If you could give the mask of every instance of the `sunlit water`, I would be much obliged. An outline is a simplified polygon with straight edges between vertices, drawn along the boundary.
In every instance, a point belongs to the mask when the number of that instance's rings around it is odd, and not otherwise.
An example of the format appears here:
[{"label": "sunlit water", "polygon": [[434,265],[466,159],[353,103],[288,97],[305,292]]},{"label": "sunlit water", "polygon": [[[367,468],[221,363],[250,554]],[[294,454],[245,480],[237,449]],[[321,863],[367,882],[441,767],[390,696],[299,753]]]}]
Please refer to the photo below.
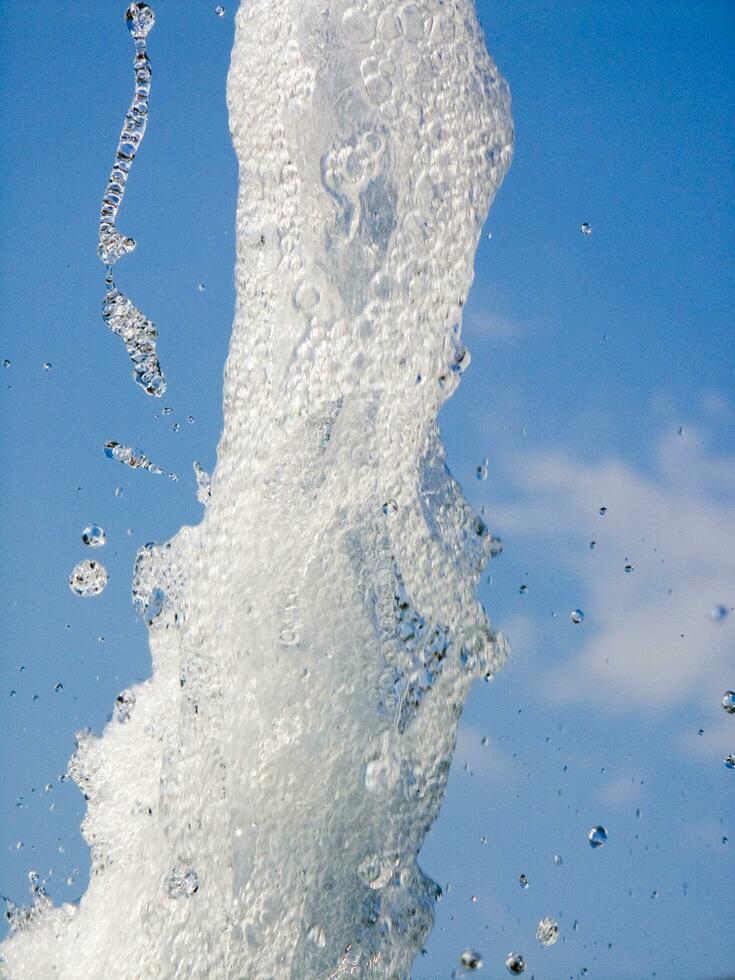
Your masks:
[{"label": "sunlit water", "polygon": [[[69,769],[89,803],[82,829],[92,851],[91,883],[79,904],[52,908],[38,879],[31,882],[34,905],[13,915],[14,932],[2,950],[14,980],[128,978],[406,977],[431,927],[438,888],[417,865],[417,854],[442,802],[461,709],[471,682],[498,669],[507,653],[474,595],[480,571],[498,546],[447,470],[435,418],[470,361],[459,334],[478,239],[488,206],[510,162],[512,135],[507,88],[488,56],[469,0],[346,4],[321,0],[252,0],[240,7],[228,87],[231,132],[240,163],[236,309],[224,388],[224,427],[213,476],[197,471],[204,518],[162,546],[148,545],[138,554],[133,599],[150,628],[152,678],[121,694],[102,738],[81,734]],[[121,463],[153,468],[133,450],[110,443],[106,451]],[[106,264],[130,250],[115,237],[114,211]]]}]

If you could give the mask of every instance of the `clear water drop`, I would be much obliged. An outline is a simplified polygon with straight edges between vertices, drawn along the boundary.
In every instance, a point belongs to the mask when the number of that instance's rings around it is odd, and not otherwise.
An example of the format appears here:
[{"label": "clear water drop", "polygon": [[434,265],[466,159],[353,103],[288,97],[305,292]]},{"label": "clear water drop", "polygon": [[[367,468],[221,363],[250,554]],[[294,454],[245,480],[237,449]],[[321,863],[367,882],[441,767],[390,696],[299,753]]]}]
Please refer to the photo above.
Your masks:
[{"label": "clear water drop", "polygon": [[397,513],[398,509],[397,503],[394,499],[390,499],[384,503],[382,507],[383,513],[388,516],[391,516]]},{"label": "clear water drop", "polygon": [[728,690],[723,694],[721,702],[722,706],[726,713],[731,714],[735,714],[735,691]]},{"label": "clear water drop", "polygon": [[608,508],[606,506],[602,506],[599,508],[599,512],[600,516],[605,516],[607,512]]},{"label": "clear water drop", "polygon": [[525,873],[521,873],[518,880],[521,888],[526,889],[529,887],[529,879]]},{"label": "clear water drop", "polygon": [[528,585],[526,584],[521,584],[519,587],[519,594],[523,595],[527,593],[528,591]]},{"label": "clear water drop", "polygon": [[631,564],[626,564],[624,568],[624,569],[626,573],[630,573],[634,571],[634,566]]},{"label": "clear water drop", "polygon": [[11,365],[11,363],[10,359],[5,358],[3,361],[3,366],[8,369]]},{"label": "clear water drop", "polygon": [[580,230],[582,234],[588,236],[592,234],[592,230],[591,225],[587,222],[583,222],[580,226]]},{"label": "clear water drop", "polygon": [[106,587],[108,580],[108,574],[105,568],[99,562],[92,560],[84,560],[75,566],[69,578],[69,587],[76,595],[87,597],[99,595]]},{"label": "clear water drop", "polygon": [[54,691],[55,693],[59,693],[63,691],[63,685],[61,682],[57,682],[54,686]]},{"label": "clear water drop", "polygon": [[580,609],[574,609],[570,614],[570,620],[575,624],[581,624],[584,619],[584,612]]},{"label": "clear water drop", "polygon": [[106,537],[104,529],[100,526],[95,524],[89,524],[82,532],[81,537],[84,544],[89,547],[96,548],[104,546],[106,542]]},{"label": "clear water drop", "polygon": [[730,754],[725,757],[723,761],[726,768],[731,770],[735,769],[735,754]]},{"label": "clear water drop", "polygon": [[729,611],[725,605],[719,604],[714,604],[710,609],[709,615],[711,620],[714,622],[721,623],[727,618]]},{"label": "clear water drop", "polygon": [[563,860],[561,855],[559,854],[555,854],[553,858],[553,862],[555,866],[560,866],[563,864]]},{"label": "clear water drop", "polygon": [[129,30],[135,40],[141,40],[145,39],[155,23],[155,15],[153,11],[147,4],[140,2],[135,2],[130,5],[125,14],[126,22]]},{"label": "clear water drop", "polygon": [[460,963],[464,970],[471,972],[481,969],[483,965],[483,961],[480,953],[470,948],[466,948],[463,952],[460,958]]},{"label": "clear water drop", "polygon": [[215,14],[220,17],[223,17],[225,13],[225,7],[221,5],[217,5],[214,9]]},{"label": "clear water drop", "polygon": [[476,478],[482,481],[486,480],[488,476],[489,459],[485,457],[482,462],[476,469]]},{"label": "clear water drop", "polygon": [[522,975],[525,971],[525,961],[522,955],[518,953],[512,952],[508,954],[506,961],[506,967],[509,973],[513,975]]},{"label": "clear water drop", "polygon": [[543,946],[547,947],[555,944],[559,937],[559,926],[557,921],[550,917],[545,917],[539,921],[536,933],[536,938]]},{"label": "clear water drop", "polygon": [[47,361],[43,363],[43,370],[48,372],[48,371],[52,370],[52,366],[51,362]]},{"label": "clear water drop", "polygon": [[590,830],[588,837],[589,844],[594,849],[601,847],[608,841],[608,834],[606,829],[603,825],[598,825]]}]

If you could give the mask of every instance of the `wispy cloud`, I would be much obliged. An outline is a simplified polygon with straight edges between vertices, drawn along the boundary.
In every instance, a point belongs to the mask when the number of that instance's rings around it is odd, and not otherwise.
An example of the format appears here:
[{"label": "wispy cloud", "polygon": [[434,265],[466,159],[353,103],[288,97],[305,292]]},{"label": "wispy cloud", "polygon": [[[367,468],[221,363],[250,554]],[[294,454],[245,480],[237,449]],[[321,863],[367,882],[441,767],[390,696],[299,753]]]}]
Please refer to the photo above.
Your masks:
[{"label": "wispy cloud", "polygon": [[[492,524],[509,538],[534,535],[566,570],[578,577],[582,605],[586,614],[582,650],[549,672],[549,692],[562,701],[585,700],[612,711],[667,708],[686,699],[711,699],[735,682],[732,665],[735,619],[733,612],[718,622],[709,615],[713,605],[735,606],[735,458],[711,455],[701,432],[689,428],[683,435],[671,434],[656,445],[651,468],[644,471],[619,458],[588,466],[563,453],[549,453],[511,460],[511,468],[518,480],[518,499],[511,505],[492,507]],[[591,555],[589,542],[597,542]]]}]

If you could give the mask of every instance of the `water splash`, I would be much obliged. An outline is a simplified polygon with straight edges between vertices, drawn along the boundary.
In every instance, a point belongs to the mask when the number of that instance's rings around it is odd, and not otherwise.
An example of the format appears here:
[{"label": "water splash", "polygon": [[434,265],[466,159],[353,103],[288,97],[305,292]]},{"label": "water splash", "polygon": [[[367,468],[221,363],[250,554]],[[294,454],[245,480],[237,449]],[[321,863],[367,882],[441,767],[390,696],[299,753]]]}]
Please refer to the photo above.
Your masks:
[{"label": "water splash", "polygon": [[107,292],[103,305],[102,315],[109,328],[123,339],[134,366],[134,380],[149,394],[159,398],[165,393],[166,384],[156,353],[157,330],[135,305],[115,287],[112,272],[112,265],[135,248],[136,241],[118,231],[116,223],[132,165],[147,128],[152,71],[146,48],[146,39],[156,20],[151,8],[144,3],[132,3],[126,12],[126,21],[135,43],[134,73],[135,85],[133,100],[127,112],[117,147],[114,165],[110,175],[100,211],[98,255],[107,268]]},{"label": "water splash", "polygon": [[430,929],[439,888],[419,867],[418,854],[443,798],[461,710],[472,681],[498,670],[508,652],[474,595],[482,568],[500,546],[464,499],[446,466],[436,418],[470,361],[461,341],[461,317],[483,220],[510,161],[512,134],[507,87],[490,59],[470,0],[341,4],[318,0],[251,0],[240,6],[228,85],[231,130],[240,165],[236,312],[224,384],[224,424],[208,505],[199,526],[182,528],[168,543],[141,548],[136,563],[133,598],[149,629],[153,677],[130,690],[136,701],[124,725],[113,718],[101,738],[82,737],[68,769],[89,801],[82,830],[92,849],[91,883],[78,905],[45,910],[2,947],[13,980],[120,978],[405,978]]}]

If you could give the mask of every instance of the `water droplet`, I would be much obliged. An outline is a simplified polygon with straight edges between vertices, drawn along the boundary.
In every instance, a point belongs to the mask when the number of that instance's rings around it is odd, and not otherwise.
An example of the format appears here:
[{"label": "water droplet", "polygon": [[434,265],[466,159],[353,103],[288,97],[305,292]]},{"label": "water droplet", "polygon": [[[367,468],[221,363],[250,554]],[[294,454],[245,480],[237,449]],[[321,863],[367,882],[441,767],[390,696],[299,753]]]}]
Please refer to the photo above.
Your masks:
[{"label": "water droplet", "polygon": [[513,975],[522,975],[525,971],[525,962],[523,956],[518,953],[510,952],[506,959],[506,967],[509,973]]},{"label": "water droplet", "polygon": [[735,755],[729,754],[723,761],[726,768],[731,769],[735,769]]},{"label": "water droplet", "polygon": [[729,611],[727,607],[721,604],[716,604],[711,607],[709,614],[710,618],[713,622],[721,623],[727,618]]},{"label": "water droplet", "polygon": [[464,950],[461,956],[460,961],[461,966],[467,971],[473,971],[481,969],[483,965],[483,961],[480,953],[472,949],[468,948]]},{"label": "water droplet", "polygon": [[69,588],[76,594],[83,597],[95,596],[100,594],[106,587],[108,580],[108,574],[105,568],[99,562],[92,560],[84,560],[75,566],[69,578]]},{"label": "water droplet", "polygon": [[205,287],[204,283],[199,283],[197,287],[198,291],[200,292],[204,292],[206,287]]},{"label": "water droplet", "polygon": [[543,946],[547,947],[555,944],[559,937],[559,926],[556,920],[550,917],[545,917],[539,921],[536,934],[536,938]]},{"label": "water droplet", "polygon": [[584,221],[580,226],[580,230],[582,234],[588,236],[592,234],[592,229],[590,224]]},{"label": "water droplet", "polygon": [[729,714],[735,714],[735,692],[730,690],[724,693],[721,701],[723,709]]},{"label": "water droplet", "polygon": [[589,548],[593,551],[596,546],[596,541],[592,540],[591,542],[590,540]]},{"label": "water droplet", "polygon": [[179,432],[180,430],[180,423],[177,421],[173,423],[172,422],[171,429],[173,432]]},{"label": "water droplet", "polygon": [[607,509],[608,510],[606,506],[601,506],[599,509],[599,513],[602,517],[603,516],[607,513]]},{"label": "water droplet", "polygon": [[169,874],[166,880],[165,887],[168,894],[171,898],[177,899],[190,897],[198,891],[199,885],[199,880],[197,872],[193,869],[184,867],[180,865],[176,865]]},{"label": "water droplet", "polygon": [[493,234],[492,231],[488,231],[486,235],[487,240],[491,240],[493,238]]},{"label": "water droplet", "polygon": [[488,471],[489,459],[485,457],[482,462],[476,469],[476,478],[482,481],[486,480],[488,475]]},{"label": "water droplet", "polygon": [[521,873],[518,880],[521,888],[526,889],[529,887],[529,879],[525,873]]},{"label": "water droplet", "polygon": [[553,858],[553,863],[557,866],[561,866],[563,862],[562,856],[558,854],[556,854]]},{"label": "water droplet", "polygon": [[215,14],[220,17],[223,17],[225,13],[225,8],[221,5],[217,5],[214,9]]},{"label": "water droplet", "polygon": [[57,682],[54,686],[54,691],[55,693],[59,693],[63,691],[63,685],[61,682]]},{"label": "water droplet", "polygon": [[163,396],[166,390],[166,383],[156,351],[157,328],[128,298],[112,286],[107,293],[103,303],[102,316],[109,329],[123,340],[133,366],[133,377],[136,383],[150,395],[159,398]]},{"label": "water droplet", "polygon": [[634,566],[631,564],[627,564],[623,567],[626,573],[630,573],[634,571]]},{"label": "water droplet", "polygon": [[136,701],[135,695],[128,689],[124,689],[117,697],[115,701],[114,710],[115,717],[119,723],[126,723],[129,719]]},{"label": "water droplet", "polygon": [[679,426],[678,429],[678,434],[679,436],[683,436],[685,431],[683,426]]},{"label": "water droplet", "polygon": [[655,899],[654,900],[658,898],[660,893],[659,893],[658,889],[653,889],[651,893],[651,899]]},{"label": "water droplet", "polygon": [[11,365],[11,361],[9,359],[5,358],[3,361],[3,366],[8,369]]},{"label": "water droplet", "polygon": [[106,536],[103,528],[95,524],[89,524],[83,531],[81,537],[84,544],[89,547],[96,548],[104,546],[106,542]]},{"label": "water droplet", "polygon": [[45,371],[49,371],[53,368],[51,362],[46,361],[43,365],[43,370]]},{"label": "water droplet", "polygon": [[528,586],[527,584],[523,584],[519,586],[519,594],[523,595],[527,593],[528,591]]},{"label": "water droplet", "polygon": [[594,850],[602,846],[607,842],[608,836],[606,828],[600,825],[598,825],[590,830],[588,837],[589,844]]},{"label": "water droplet", "polygon": [[106,456],[111,459],[115,460],[133,469],[146,469],[155,474],[162,474],[161,469],[154,465],[145,455],[141,450],[135,448],[122,445],[115,441],[110,441],[105,444],[104,451]]},{"label": "water droplet", "polygon": [[397,503],[394,499],[390,499],[384,503],[382,507],[383,513],[388,516],[391,516],[397,513],[398,509]]},{"label": "water droplet", "polygon": [[578,624],[582,623],[584,619],[584,612],[580,609],[574,609],[570,614],[570,618],[573,623]]},{"label": "water droplet", "polygon": [[155,23],[155,16],[153,10],[145,3],[137,2],[131,4],[125,14],[127,26],[135,40],[143,40],[151,30]]},{"label": "water droplet", "polygon": [[165,406],[162,410],[162,414],[167,416],[173,413],[174,411],[173,407],[167,406]]}]

